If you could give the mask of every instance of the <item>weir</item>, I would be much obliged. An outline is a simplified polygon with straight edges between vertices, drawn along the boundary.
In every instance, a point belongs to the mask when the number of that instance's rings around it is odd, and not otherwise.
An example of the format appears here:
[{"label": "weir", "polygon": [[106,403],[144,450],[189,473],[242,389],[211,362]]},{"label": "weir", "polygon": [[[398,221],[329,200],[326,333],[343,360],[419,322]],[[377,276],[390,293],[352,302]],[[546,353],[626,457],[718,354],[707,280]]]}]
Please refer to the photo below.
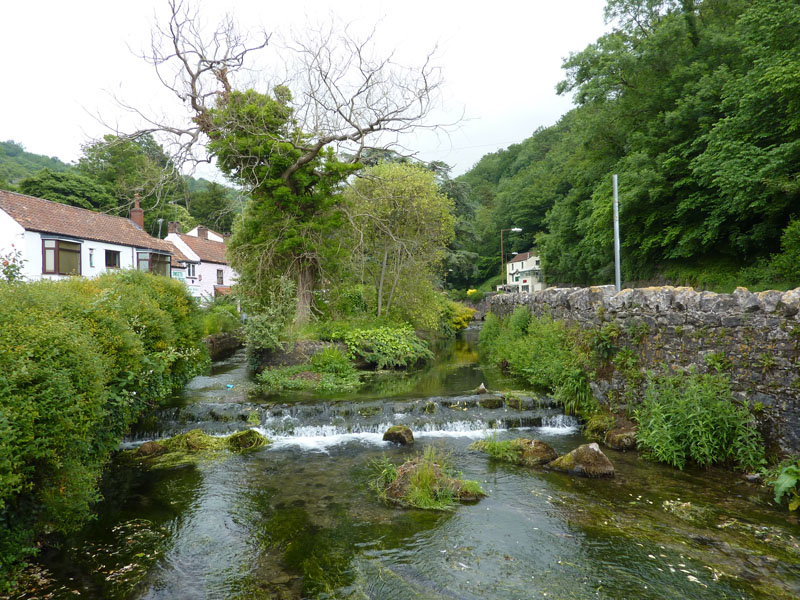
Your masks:
[{"label": "weir", "polygon": [[[59,553],[40,556],[34,588],[25,597],[76,597],[133,600],[232,598],[511,599],[537,597],[648,600],[652,598],[800,598],[800,527],[772,504],[769,495],[736,474],[715,469],[680,472],[627,453],[604,449],[617,471],[614,479],[596,480],[496,462],[469,445],[491,434],[498,441],[520,438],[540,439],[562,455],[587,442],[573,417],[565,416],[548,398],[532,392],[474,394],[481,381],[490,391],[514,389],[517,384],[479,363],[473,341],[460,340],[440,350],[438,362],[419,372],[375,377],[363,392],[339,397],[286,396],[258,399],[247,394],[248,376],[243,354],[215,365],[211,374],[194,379],[171,405],[141,421],[125,447],[199,428],[216,436],[254,427],[273,443],[248,452],[221,451],[192,462],[152,469],[120,458],[104,477],[97,519],[63,545]],[[448,512],[410,510],[383,503],[369,484],[379,468],[402,463],[433,446],[457,473],[480,484],[488,497]],[[382,441],[382,434],[390,424],[407,424],[414,432],[414,446],[399,446]]]}]

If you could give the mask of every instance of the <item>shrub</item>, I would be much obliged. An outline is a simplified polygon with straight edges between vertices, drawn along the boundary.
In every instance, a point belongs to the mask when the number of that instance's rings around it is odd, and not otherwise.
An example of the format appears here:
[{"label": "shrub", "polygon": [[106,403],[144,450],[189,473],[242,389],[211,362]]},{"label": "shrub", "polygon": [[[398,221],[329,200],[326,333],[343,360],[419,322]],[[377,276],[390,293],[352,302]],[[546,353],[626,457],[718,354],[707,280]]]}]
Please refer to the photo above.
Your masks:
[{"label": "shrub", "polygon": [[775,495],[774,499],[776,503],[780,504],[785,495],[788,500],[788,507],[790,511],[794,511],[800,508],[800,474],[800,459],[794,458],[785,461],[766,472],[766,482],[774,488]]},{"label": "shrub", "polygon": [[354,391],[362,385],[361,380],[351,361],[338,348],[326,348],[313,356],[310,364],[264,370],[257,378],[257,389],[264,394],[275,394],[288,391],[299,391],[325,393],[340,393]]},{"label": "shrub", "polygon": [[743,469],[756,469],[764,463],[763,442],[755,427],[754,420],[748,409],[735,405],[728,377],[721,375],[699,374],[691,372],[677,375],[650,376],[647,383],[643,405],[636,410],[635,417],[639,423],[637,438],[638,444],[649,458],[683,469],[690,462],[700,466],[730,462]]},{"label": "shrub", "polygon": [[381,327],[369,329],[357,329],[345,332],[342,339],[348,348],[348,356],[352,359],[361,359],[379,369],[412,367],[418,363],[432,359],[433,355],[425,342],[416,336],[410,326],[399,326],[395,327]]},{"label": "shrub", "polygon": [[[503,365],[511,374],[521,378],[531,385],[551,392],[564,407],[565,412],[586,418],[598,410],[599,406],[590,389],[588,376],[590,357],[581,333],[577,330],[567,328],[565,324],[546,317],[531,316],[526,307],[519,307],[510,317],[502,321],[491,313],[487,317],[479,338],[480,349],[485,358],[497,365]],[[521,329],[527,322],[526,329]]]},{"label": "shrub", "polygon": [[0,500],[0,591],[9,588],[15,566],[34,550],[37,537],[54,532],[65,533],[80,527],[91,515],[91,504],[98,499],[97,481],[108,458],[135,419],[147,408],[178,388],[207,364],[196,305],[182,283],[135,271],[105,275],[94,280],[78,279],[15,284],[0,283]]},{"label": "shrub", "polygon": [[282,348],[282,340],[284,333],[294,317],[296,305],[295,284],[289,279],[283,277],[276,280],[272,288],[266,291],[264,297],[255,302],[249,298],[242,296],[243,308],[248,316],[244,323],[244,334],[247,351],[252,361],[260,354]]},{"label": "shrub", "polygon": [[203,332],[205,336],[221,333],[225,333],[235,331],[241,327],[241,318],[234,300],[229,296],[220,296],[215,298],[206,306],[202,309],[203,317]]}]

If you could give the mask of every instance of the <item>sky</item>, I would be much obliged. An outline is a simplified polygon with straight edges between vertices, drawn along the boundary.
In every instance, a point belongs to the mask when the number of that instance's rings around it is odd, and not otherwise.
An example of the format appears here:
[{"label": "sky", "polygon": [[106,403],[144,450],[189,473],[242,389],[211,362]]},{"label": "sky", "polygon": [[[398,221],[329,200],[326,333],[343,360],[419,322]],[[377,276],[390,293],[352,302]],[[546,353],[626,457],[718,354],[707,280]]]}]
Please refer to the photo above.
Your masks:
[{"label": "sky", "polygon": [[[231,14],[243,31],[264,30],[279,36],[301,31],[309,24],[337,20],[363,31],[375,27],[377,51],[384,53],[394,52],[399,60],[412,63],[435,47],[435,63],[442,68],[444,83],[440,106],[432,118],[441,123],[459,122],[445,133],[417,135],[403,141],[424,161],[441,160],[452,166],[453,176],[469,170],[482,156],[528,138],[537,128],[552,125],[573,106],[571,97],[556,95],[555,86],[564,76],[562,61],[572,52],[580,51],[610,29],[603,21],[604,0],[499,0],[474,2],[470,0],[336,1],[194,0],[205,23],[216,24],[224,14]],[[166,14],[166,0],[31,0],[27,2],[3,2],[0,8],[0,56],[4,56],[0,101],[0,140],[15,140],[29,151],[75,162],[81,155],[81,146],[110,132],[109,126],[131,131],[138,123],[115,102],[114,97],[152,114],[183,116],[179,101],[164,90],[151,67],[138,57],[149,48],[153,25]],[[270,44],[254,66],[268,72],[281,50]],[[207,167],[195,174],[216,179],[220,177]]]}]

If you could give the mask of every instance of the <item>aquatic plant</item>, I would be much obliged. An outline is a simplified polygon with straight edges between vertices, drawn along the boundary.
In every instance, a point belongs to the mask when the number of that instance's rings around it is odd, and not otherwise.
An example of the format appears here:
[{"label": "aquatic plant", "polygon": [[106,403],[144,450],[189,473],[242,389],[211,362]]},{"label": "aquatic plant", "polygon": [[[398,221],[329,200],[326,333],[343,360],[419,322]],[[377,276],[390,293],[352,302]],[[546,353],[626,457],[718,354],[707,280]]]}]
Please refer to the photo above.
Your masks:
[{"label": "aquatic plant", "polygon": [[453,474],[446,455],[431,445],[424,452],[400,466],[396,467],[385,457],[373,463],[374,476],[371,480],[371,486],[383,500],[401,506],[432,510],[452,510],[457,502],[474,501],[486,495],[477,482],[462,479]]},{"label": "aquatic plant", "polygon": [[673,375],[650,376],[646,385],[644,403],[634,413],[639,425],[637,441],[647,457],[682,469],[691,463],[701,466],[730,462],[742,469],[758,469],[764,462],[763,441],[755,426],[754,418],[747,409],[735,403],[727,376],[690,372]]},{"label": "aquatic plant", "polygon": [[494,459],[513,464],[525,466],[539,466],[550,462],[559,456],[549,445],[539,441],[523,438],[501,441],[492,435],[484,439],[472,443],[468,449],[481,451],[486,453]]}]

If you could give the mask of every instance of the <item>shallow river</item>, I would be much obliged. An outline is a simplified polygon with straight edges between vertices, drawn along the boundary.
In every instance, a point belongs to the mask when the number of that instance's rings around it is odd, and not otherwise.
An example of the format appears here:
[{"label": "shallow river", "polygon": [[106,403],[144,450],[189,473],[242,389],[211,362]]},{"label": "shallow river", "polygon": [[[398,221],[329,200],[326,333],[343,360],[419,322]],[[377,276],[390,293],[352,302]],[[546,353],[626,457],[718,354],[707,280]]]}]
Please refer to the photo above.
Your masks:
[{"label": "shallow river", "polygon": [[[364,392],[344,398],[281,398],[257,403],[247,397],[243,355],[216,365],[210,375],[194,379],[172,406],[142,422],[127,446],[197,428],[222,435],[248,426],[245,420],[257,411],[258,429],[275,441],[261,450],[168,470],[150,471],[116,464],[105,477],[98,519],[61,549],[40,557],[39,582],[17,598],[190,599],[210,598],[497,599],[792,598],[800,597],[800,528],[796,519],[774,506],[768,494],[733,474],[720,471],[679,471],[649,463],[635,455],[606,451],[618,471],[614,480],[592,480],[498,464],[466,447],[492,430],[499,438],[530,437],[546,441],[562,454],[585,442],[574,420],[530,400],[514,408],[471,393],[483,381],[490,389],[513,389],[515,384],[478,365],[473,341],[457,340],[430,369],[413,375],[376,377]],[[400,509],[382,504],[368,487],[371,463],[385,455],[398,464],[430,444],[444,449],[458,472],[481,483],[489,497],[446,514]],[[389,424],[409,424],[416,436],[415,448],[394,447],[380,440]]]}]

